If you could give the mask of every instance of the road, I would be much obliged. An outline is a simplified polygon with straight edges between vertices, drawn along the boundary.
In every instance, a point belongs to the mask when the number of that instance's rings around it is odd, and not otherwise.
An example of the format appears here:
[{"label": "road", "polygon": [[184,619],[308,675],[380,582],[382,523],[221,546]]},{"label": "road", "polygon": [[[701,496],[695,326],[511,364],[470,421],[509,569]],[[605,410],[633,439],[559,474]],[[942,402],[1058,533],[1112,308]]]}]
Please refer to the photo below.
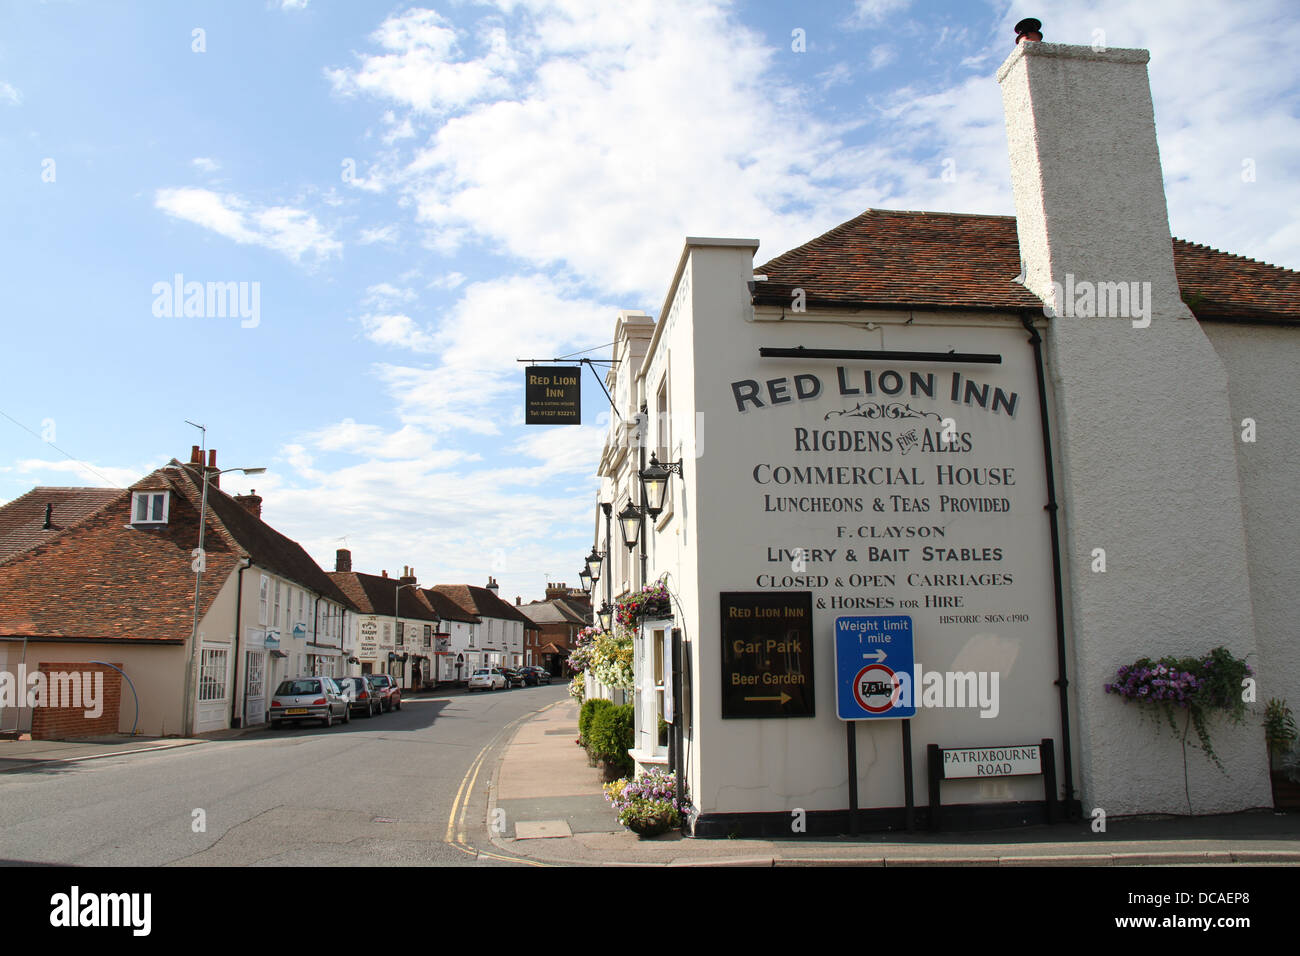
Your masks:
[{"label": "road", "polygon": [[0,774],[0,863],[30,862],[114,866],[213,865],[333,866],[338,865],[518,865],[487,840],[486,809],[497,749],[507,741],[516,722],[568,696],[566,683],[552,685],[472,694],[461,692],[403,701],[402,710],[325,729],[316,724],[171,749]]}]

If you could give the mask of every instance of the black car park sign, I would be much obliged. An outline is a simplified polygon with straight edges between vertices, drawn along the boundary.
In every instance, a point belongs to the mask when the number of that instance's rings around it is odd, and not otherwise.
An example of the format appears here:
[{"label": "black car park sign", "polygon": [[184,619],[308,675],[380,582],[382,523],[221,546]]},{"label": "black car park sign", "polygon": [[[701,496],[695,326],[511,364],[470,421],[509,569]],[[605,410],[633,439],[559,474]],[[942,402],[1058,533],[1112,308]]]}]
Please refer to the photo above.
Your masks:
[{"label": "black car park sign", "polygon": [[815,716],[815,697],[813,659],[812,598],[809,591],[768,592],[724,592],[720,593],[722,653],[722,718],[774,718]]}]

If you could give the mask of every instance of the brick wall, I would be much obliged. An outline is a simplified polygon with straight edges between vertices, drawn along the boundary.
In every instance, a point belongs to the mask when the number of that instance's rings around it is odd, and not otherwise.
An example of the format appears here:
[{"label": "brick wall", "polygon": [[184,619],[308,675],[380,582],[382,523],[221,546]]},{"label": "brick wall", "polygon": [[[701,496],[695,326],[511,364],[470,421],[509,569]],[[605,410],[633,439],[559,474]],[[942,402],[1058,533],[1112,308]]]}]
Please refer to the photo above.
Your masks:
[{"label": "brick wall", "polygon": [[[87,662],[54,662],[39,664],[39,671],[47,676],[47,705],[33,708],[32,739],[62,739],[111,735],[118,732],[122,682],[121,674],[109,667]],[[90,694],[94,694],[95,673],[103,673],[102,692],[95,697],[102,708],[101,716],[93,719],[86,718],[84,706],[58,707],[52,705],[59,703],[57,685],[51,676],[56,673],[68,674],[77,673],[82,674],[82,684],[89,676]],[[87,699],[84,689],[82,703]]]}]

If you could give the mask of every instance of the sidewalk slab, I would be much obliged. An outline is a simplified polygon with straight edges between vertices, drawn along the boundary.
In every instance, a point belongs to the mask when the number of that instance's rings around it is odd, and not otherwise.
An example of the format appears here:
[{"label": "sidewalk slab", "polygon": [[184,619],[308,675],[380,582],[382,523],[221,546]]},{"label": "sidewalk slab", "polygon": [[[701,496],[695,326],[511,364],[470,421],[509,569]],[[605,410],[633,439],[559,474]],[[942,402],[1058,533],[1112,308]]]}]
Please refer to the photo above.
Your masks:
[{"label": "sidewalk slab", "polygon": [[192,738],[143,738],[124,736],[61,741],[39,740],[0,740],[0,773],[82,761],[92,759],[195,745],[205,741]]}]

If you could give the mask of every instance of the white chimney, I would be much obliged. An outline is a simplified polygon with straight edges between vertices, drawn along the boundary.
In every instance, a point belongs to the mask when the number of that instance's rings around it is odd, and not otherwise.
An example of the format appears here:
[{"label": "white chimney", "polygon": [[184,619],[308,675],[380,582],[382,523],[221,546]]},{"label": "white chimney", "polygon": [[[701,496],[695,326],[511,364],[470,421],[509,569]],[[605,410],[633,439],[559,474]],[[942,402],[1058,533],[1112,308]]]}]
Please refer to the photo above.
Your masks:
[{"label": "white chimney", "polygon": [[[1141,656],[1199,656],[1224,643],[1240,658],[1256,651],[1233,423],[1225,366],[1178,292],[1147,69],[1148,51],[1043,43],[1036,28],[1023,34],[997,74],[1004,101],[1024,284],[1052,308],[1036,319],[1045,332],[1044,365],[1052,392],[1053,441],[1061,463],[1064,580],[1072,667],[1068,685],[1084,739],[1109,743],[1079,750],[1083,805],[1105,807],[1109,813],[1187,812],[1179,787],[1150,787],[1152,779],[1182,779],[1181,750],[1134,728],[1134,714],[1102,689],[1121,665]],[[1268,797],[1255,729],[1219,727],[1218,752],[1232,755],[1229,777],[1204,760],[1188,764],[1197,813],[1224,812],[1259,805]]]},{"label": "white chimney", "polygon": [[1148,51],[1128,49],[1097,50],[1089,47],[1024,40],[1019,41],[996,75],[1002,87],[1021,255],[1026,273],[1025,286],[1066,317],[1110,316],[1142,328],[1149,318],[1191,318],[1178,290],[1147,70]]}]

